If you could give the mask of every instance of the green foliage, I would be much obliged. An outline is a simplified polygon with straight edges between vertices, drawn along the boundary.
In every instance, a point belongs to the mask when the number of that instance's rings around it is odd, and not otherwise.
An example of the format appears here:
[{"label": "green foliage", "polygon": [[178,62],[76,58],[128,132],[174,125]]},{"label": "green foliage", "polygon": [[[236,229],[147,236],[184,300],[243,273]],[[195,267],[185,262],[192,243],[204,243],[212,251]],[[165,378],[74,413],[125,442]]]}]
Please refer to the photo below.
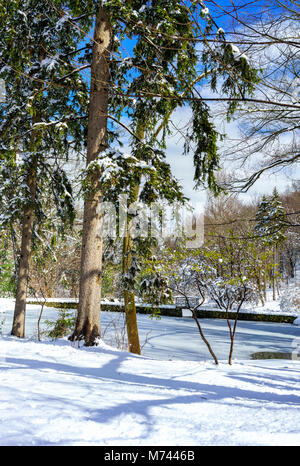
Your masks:
[{"label": "green foliage", "polygon": [[11,297],[15,295],[16,288],[15,279],[15,266],[12,260],[7,259],[4,261],[1,260],[0,271],[0,296],[3,297]]},{"label": "green foliage", "polygon": [[218,133],[211,119],[208,106],[204,102],[198,101],[192,102],[193,116],[192,127],[186,139],[184,150],[187,155],[190,151],[192,146],[197,146],[194,150],[194,163],[195,171],[194,178],[197,187],[206,182],[206,180],[210,190],[217,194],[221,191],[216,183],[215,178],[216,170],[220,169],[219,162],[219,158],[217,142],[218,137]]},{"label": "green foliage", "polygon": [[[71,187],[59,160],[67,160],[71,151],[82,148],[86,129],[85,120],[88,98],[87,87],[80,74],[74,72],[72,57],[82,34],[60,15],[58,8],[66,8],[68,3],[57,0],[53,2],[44,2],[39,0],[3,2],[0,18],[0,77],[6,82],[6,103],[0,106],[0,185],[2,225],[21,219],[25,208],[29,206],[35,208],[35,215],[41,222],[45,214],[45,203],[52,199],[63,224],[72,222],[74,218],[74,210]],[[35,177],[38,181],[34,200],[27,185],[31,177]]]},{"label": "green foliage", "polygon": [[118,286],[116,282],[117,277],[121,276],[120,275],[120,268],[118,265],[110,264],[105,264],[102,277],[102,285],[101,287],[102,297],[108,297],[115,296],[117,292],[117,288]]},{"label": "green foliage", "polygon": [[285,210],[282,203],[279,198],[278,192],[275,187],[272,196],[263,196],[262,200],[259,205],[256,214],[256,218],[257,222],[254,229],[255,233],[261,236],[261,241],[266,244],[272,245],[273,244],[277,246],[283,242],[287,238],[285,233],[287,229],[286,216]]},{"label": "green foliage", "polygon": [[62,338],[69,334],[73,331],[75,324],[75,319],[74,314],[66,309],[60,309],[58,313],[58,318],[56,321],[52,321],[46,320],[45,322],[49,328],[44,333],[51,338],[54,339]]}]

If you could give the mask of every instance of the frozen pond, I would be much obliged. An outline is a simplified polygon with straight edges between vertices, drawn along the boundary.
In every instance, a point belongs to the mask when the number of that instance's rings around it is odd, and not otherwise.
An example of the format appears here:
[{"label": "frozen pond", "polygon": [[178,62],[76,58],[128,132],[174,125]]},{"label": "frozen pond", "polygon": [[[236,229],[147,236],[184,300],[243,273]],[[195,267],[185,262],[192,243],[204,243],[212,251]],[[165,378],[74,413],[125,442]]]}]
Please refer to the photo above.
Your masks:
[{"label": "frozen pond", "polygon": [[[158,320],[147,315],[138,314],[138,322],[143,355],[157,359],[200,360],[211,359],[207,349],[200,337],[195,322],[190,318],[176,318],[163,316]],[[235,343],[234,358],[239,359],[250,359],[251,354],[259,352],[271,352],[290,353],[296,348],[300,349],[300,328],[294,325],[264,322],[239,321]],[[200,321],[204,332],[218,358],[222,360],[227,359],[229,348],[229,335],[226,321],[219,319],[201,319]],[[124,338],[124,317],[122,313],[106,312],[101,312],[101,324],[104,342],[116,347],[116,341],[121,342]],[[40,306],[28,305],[26,321],[26,338],[36,338],[37,332],[37,322]],[[13,305],[6,304],[5,308],[1,308],[0,319],[3,334],[9,333],[11,329],[13,313]],[[44,314],[42,320],[41,329],[45,330],[45,320],[56,320],[58,315],[57,310],[45,307]]]}]

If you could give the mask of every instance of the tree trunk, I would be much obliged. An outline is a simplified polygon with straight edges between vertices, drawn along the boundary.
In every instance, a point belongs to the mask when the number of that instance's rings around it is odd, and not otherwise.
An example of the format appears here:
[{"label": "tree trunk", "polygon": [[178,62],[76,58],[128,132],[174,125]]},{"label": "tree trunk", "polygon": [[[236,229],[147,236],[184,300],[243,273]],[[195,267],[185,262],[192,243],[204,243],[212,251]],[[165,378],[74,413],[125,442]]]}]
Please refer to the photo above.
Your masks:
[{"label": "tree trunk", "polygon": [[[102,248],[103,240],[101,230],[102,224],[101,203],[102,192],[99,180],[101,173],[99,169],[95,169],[88,177],[89,191],[86,195],[84,206],[83,231],[81,257],[79,297],[79,304],[76,325],[71,340],[85,339],[85,346],[91,346],[96,344],[96,340],[100,335],[100,312],[101,290],[102,260]],[[101,6],[96,18],[94,35],[93,54],[91,70],[91,85],[89,109],[87,153],[87,165],[96,160],[99,154],[107,148],[107,125],[110,51],[111,37],[111,27],[108,15],[106,14],[105,9]]]},{"label": "tree trunk", "polygon": [[26,304],[29,275],[29,267],[31,251],[34,219],[34,208],[36,189],[37,176],[36,174],[37,164],[35,159],[28,174],[27,180],[27,184],[30,194],[30,204],[25,210],[23,219],[22,230],[21,251],[18,272],[17,288],[13,322],[11,334],[20,338],[24,338],[25,334],[25,324]]},{"label": "tree trunk", "polygon": [[263,280],[264,280],[263,284],[264,296],[264,301],[268,300],[267,299],[267,268],[265,265],[264,275]]},{"label": "tree trunk", "polygon": [[290,265],[290,273],[291,279],[294,279],[295,277],[295,265],[296,265],[290,257],[289,261]]},{"label": "tree trunk", "polygon": [[276,247],[274,244],[273,249],[273,263],[272,280],[273,298],[274,302],[276,299],[276,281],[275,274],[276,264],[275,266],[276,260]]},{"label": "tree trunk", "polygon": [[[20,258],[18,272],[16,298],[13,322],[11,334],[20,338],[24,338],[25,334],[25,321],[26,309],[27,291],[29,279],[30,261],[32,246],[33,227],[34,223],[35,209],[35,202],[37,183],[37,172],[38,162],[35,147],[35,142],[39,134],[38,130],[32,130],[30,144],[31,148],[32,158],[27,177],[27,185],[30,196],[28,205],[25,209],[22,225]],[[32,120],[32,126],[41,121],[41,115],[37,112]],[[40,63],[45,57],[45,51],[41,49],[39,56]],[[43,88],[43,83],[35,90],[39,91]]]},{"label": "tree trunk", "polygon": [[[124,306],[125,310],[128,344],[128,349],[130,353],[141,354],[136,312],[135,297],[134,291],[124,290],[123,297],[124,295]],[[123,274],[128,273],[132,259],[132,239],[130,230],[127,220],[126,236],[123,240]],[[139,183],[133,187],[130,194],[130,202],[133,203],[138,201],[140,188],[140,184]],[[144,138],[144,129],[141,123],[137,123],[137,137],[142,141]]]},{"label": "tree trunk", "polygon": [[238,307],[236,310],[236,315],[235,317],[233,329],[232,328],[229,319],[227,319],[227,321],[229,329],[231,342],[230,347],[229,356],[228,361],[229,365],[232,365],[232,361],[234,345],[235,337],[237,326],[238,319],[240,311],[241,308],[245,300],[245,297],[244,297],[238,306]]},{"label": "tree trunk", "polygon": [[206,345],[209,351],[209,352],[214,360],[215,364],[218,365],[218,360],[208,341],[205,337],[201,326],[198,320],[197,313],[195,310],[191,310],[193,318],[195,321],[199,331],[200,335],[202,339]]},{"label": "tree trunk", "polygon": [[[123,297],[124,295],[124,304],[126,319],[126,323],[128,343],[128,350],[132,353],[141,354],[138,329],[137,322],[136,307],[135,302],[135,295],[133,291],[124,290]],[[132,258],[131,249],[132,251],[132,240],[128,231],[127,232],[127,236],[123,238],[123,274],[128,273],[130,266]]]}]

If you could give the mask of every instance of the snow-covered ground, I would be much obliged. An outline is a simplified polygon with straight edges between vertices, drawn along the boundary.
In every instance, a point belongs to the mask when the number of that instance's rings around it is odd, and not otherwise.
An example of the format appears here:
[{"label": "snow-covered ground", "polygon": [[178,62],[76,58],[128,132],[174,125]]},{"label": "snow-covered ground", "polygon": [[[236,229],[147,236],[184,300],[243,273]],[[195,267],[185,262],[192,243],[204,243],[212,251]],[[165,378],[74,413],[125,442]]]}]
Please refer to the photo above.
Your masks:
[{"label": "snow-covered ground", "polygon": [[[229,346],[227,322],[220,319],[201,319],[202,326],[220,361],[219,368],[212,362],[192,319],[163,317],[159,320],[152,319],[147,315],[138,315],[141,342],[145,342],[142,356],[136,356],[114,348],[116,333],[120,339],[123,315],[119,313],[102,312],[101,317],[104,340],[95,348],[75,348],[66,340],[36,342],[36,324],[40,306],[27,305],[26,339],[22,340],[9,336],[13,312],[13,301],[0,299],[2,330],[0,341],[0,445],[79,445],[136,446],[235,445],[300,445],[300,327],[289,324],[250,322],[239,322],[234,355],[234,363],[231,367],[226,363]],[[250,354],[259,351],[289,352],[293,354],[293,360],[250,360]],[[54,320],[57,316],[57,310],[45,307],[44,318]]]},{"label": "snow-covered ground", "polygon": [[136,356],[112,348],[102,343],[96,348],[74,348],[66,341],[51,343],[18,340],[12,337],[1,337],[0,342],[0,394],[1,404],[0,445],[146,445],[184,446],[189,445],[300,445],[300,361],[257,361],[237,362],[231,367],[224,363],[217,367],[212,362],[180,361],[165,361]]}]

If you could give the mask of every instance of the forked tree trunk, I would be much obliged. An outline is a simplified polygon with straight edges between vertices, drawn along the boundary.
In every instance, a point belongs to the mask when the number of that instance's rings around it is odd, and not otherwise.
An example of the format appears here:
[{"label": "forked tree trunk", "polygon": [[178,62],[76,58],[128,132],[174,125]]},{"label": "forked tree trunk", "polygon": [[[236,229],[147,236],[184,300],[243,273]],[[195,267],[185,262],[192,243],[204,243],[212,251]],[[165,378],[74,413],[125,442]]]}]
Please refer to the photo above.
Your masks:
[{"label": "forked tree trunk", "polygon": [[227,323],[229,328],[230,338],[230,348],[228,360],[229,365],[232,365],[233,350],[234,348],[235,337],[240,310],[244,302],[244,299],[243,299],[238,306],[237,311],[236,309],[236,314],[234,322],[233,329],[232,328],[230,322],[230,321],[227,317]]},{"label": "forked tree trunk", "polygon": [[[99,169],[94,169],[87,180],[91,189],[87,193],[84,204],[83,232],[82,243],[80,276],[79,299],[78,313],[74,332],[70,339],[75,340],[84,339],[86,347],[96,344],[96,340],[100,335],[100,310],[102,263],[102,248],[103,240],[101,231],[102,223],[102,216],[100,206],[102,192],[99,180],[101,173]],[[107,148],[107,126],[110,52],[111,36],[111,27],[108,15],[106,14],[105,9],[101,6],[96,18],[94,35],[93,54],[91,70],[91,85],[89,109],[87,155],[87,166],[97,158],[99,154]]]},{"label": "forked tree trunk", "polygon": [[17,288],[13,322],[11,334],[20,338],[24,338],[25,334],[25,324],[26,304],[29,275],[29,268],[32,245],[32,241],[34,218],[34,209],[36,190],[37,175],[36,174],[36,161],[34,161],[28,175],[27,180],[27,184],[30,194],[30,204],[26,209],[24,213],[22,228],[22,235],[20,257],[18,272]]}]

